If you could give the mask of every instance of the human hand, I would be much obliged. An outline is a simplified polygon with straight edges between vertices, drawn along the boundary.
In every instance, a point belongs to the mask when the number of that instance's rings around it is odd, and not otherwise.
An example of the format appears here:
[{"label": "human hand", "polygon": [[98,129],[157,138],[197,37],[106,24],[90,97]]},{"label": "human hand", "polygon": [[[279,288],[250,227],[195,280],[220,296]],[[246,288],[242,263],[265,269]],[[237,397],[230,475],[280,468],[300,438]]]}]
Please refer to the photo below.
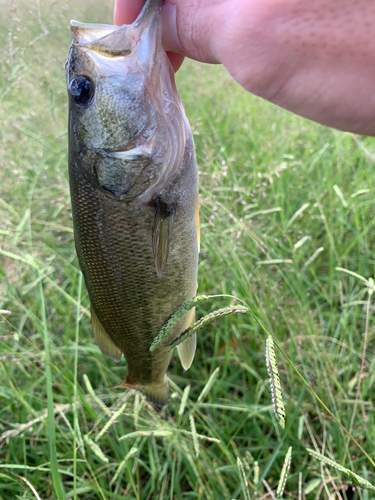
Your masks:
[{"label": "human hand", "polygon": [[[375,4],[366,0],[309,0],[203,0],[166,0],[163,6],[163,43],[166,50],[174,53],[169,56],[176,71],[185,56],[205,63],[222,63],[236,81],[249,91],[295,113],[323,124],[344,130],[375,136]],[[132,23],[144,4],[144,0],[116,0],[115,24]]]},{"label": "human hand", "polygon": [[[183,51],[179,44],[178,37],[176,29],[177,25],[176,20],[176,10],[175,6],[163,5],[163,45],[166,50],[172,65],[175,72],[179,69],[184,59]],[[130,24],[136,19],[142,8],[146,0],[115,0],[114,17],[114,21],[115,25]]]}]

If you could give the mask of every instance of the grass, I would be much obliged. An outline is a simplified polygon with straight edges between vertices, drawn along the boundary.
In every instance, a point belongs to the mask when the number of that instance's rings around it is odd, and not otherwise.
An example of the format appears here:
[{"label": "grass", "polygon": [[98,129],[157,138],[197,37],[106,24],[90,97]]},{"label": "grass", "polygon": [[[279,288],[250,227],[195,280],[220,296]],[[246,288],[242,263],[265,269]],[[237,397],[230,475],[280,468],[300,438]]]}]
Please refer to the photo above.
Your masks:
[{"label": "grass", "polygon": [[[265,357],[266,334],[250,314],[229,316],[199,332],[196,359],[186,374],[174,355],[169,371],[171,392],[169,405],[159,413],[133,392],[113,393],[107,389],[123,378],[127,367],[109,362],[96,347],[90,330],[87,292],[81,280],[74,249],[67,172],[67,102],[63,68],[69,43],[68,22],[72,17],[87,22],[111,22],[111,5],[103,2],[87,9],[70,0],[64,4],[43,0],[25,3],[4,1],[0,6],[0,459],[0,499],[28,499],[216,499],[271,498],[275,496],[288,448],[294,448],[283,498],[315,498],[370,499],[370,492],[357,486],[353,490],[346,468],[375,485],[375,470],[366,457],[303,384],[295,367],[332,413],[372,459],[375,446],[374,407],[374,304],[370,286],[374,277],[375,142],[315,125],[248,95],[232,81],[222,68],[187,62],[178,74],[178,87],[193,129],[200,172],[201,220],[202,231],[198,294],[230,294],[245,302],[290,359],[292,365],[275,350],[286,412],[285,431],[279,427],[272,408]],[[199,316],[239,302],[219,297],[198,307]],[[308,453],[306,447],[330,459],[322,463]],[[342,470],[334,468],[329,460],[339,463]]]}]

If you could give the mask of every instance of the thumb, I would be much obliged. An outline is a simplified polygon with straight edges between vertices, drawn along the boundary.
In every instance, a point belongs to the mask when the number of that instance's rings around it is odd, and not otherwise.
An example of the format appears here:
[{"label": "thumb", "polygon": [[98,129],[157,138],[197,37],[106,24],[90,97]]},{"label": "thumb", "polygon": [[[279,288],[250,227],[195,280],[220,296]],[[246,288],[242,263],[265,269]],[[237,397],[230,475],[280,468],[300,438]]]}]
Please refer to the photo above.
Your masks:
[{"label": "thumb", "polygon": [[120,26],[124,24],[129,24],[133,23],[139,14],[144,4],[144,0],[116,0],[114,10],[114,21],[115,25]]},{"label": "thumb", "polygon": [[207,63],[215,63],[219,62],[215,54],[215,39],[220,32],[220,27],[218,23],[217,6],[207,5],[206,7],[203,2],[186,2],[186,0],[166,0],[163,6],[163,43],[165,50],[181,54],[192,59]]},{"label": "thumb", "polygon": [[[163,45],[169,56],[175,72],[181,64],[184,56],[203,62],[212,63],[219,62],[215,54],[214,42],[221,37],[217,2],[213,2],[214,6],[203,5],[206,2],[197,2],[199,5],[187,5],[186,0],[166,0],[162,8],[163,22]],[[136,19],[144,4],[145,0],[115,0],[114,21],[116,25],[130,24]]]}]

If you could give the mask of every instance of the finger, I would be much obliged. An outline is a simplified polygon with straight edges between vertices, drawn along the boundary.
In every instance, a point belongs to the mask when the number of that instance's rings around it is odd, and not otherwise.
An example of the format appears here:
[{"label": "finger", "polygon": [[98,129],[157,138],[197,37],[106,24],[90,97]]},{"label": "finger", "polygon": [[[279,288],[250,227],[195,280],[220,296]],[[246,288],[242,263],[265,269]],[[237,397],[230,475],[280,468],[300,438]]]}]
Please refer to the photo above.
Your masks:
[{"label": "finger", "polygon": [[[144,4],[144,0],[115,0],[114,17],[114,21],[115,25],[131,24],[138,16]],[[181,52],[181,48],[176,40],[177,35],[176,30],[176,11],[174,7],[170,9],[168,5],[163,10],[163,45],[171,47],[177,52]],[[167,53],[172,65],[174,72],[178,70],[182,64],[184,57],[182,54],[174,53],[169,51]]]},{"label": "finger", "polygon": [[133,23],[138,16],[146,0],[115,0],[114,15],[114,24],[118,26],[125,24],[129,24]]},{"label": "finger", "polygon": [[179,42],[177,33],[176,14],[176,10],[175,6],[168,5],[164,5],[162,10],[163,34],[163,46],[165,49],[172,65],[174,72],[177,72],[181,65],[184,59],[184,55],[182,53],[182,48]]},{"label": "finger", "polygon": [[171,52],[169,52],[167,51],[168,58],[169,58],[174,71],[176,73],[181,66],[184,60],[184,55]]},{"label": "finger", "polygon": [[223,19],[225,20],[228,15],[222,15],[226,3],[222,4],[217,0],[212,2],[185,2],[181,0],[166,0],[163,9],[163,44],[165,49],[172,52],[181,53],[188,57],[202,62],[213,63],[219,62],[219,58],[216,55],[217,50],[216,46],[223,36]]}]

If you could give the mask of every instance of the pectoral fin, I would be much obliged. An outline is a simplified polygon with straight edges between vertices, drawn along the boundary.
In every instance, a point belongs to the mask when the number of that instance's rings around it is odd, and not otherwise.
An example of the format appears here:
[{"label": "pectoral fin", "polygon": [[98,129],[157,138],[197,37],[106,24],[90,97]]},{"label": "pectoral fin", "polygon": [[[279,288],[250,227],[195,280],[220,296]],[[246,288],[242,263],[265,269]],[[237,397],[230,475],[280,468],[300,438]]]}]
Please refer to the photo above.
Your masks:
[{"label": "pectoral fin", "polygon": [[168,206],[158,201],[157,200],[154,219],[152,227],[152,244],[155,266],[158,277],[161,278],[165,268],[168,257],[176,209],[176,205]]},{"label": "pectoral fin", "polygon": [[[189,337],[183,342],[179,345],[177,347],[178,354],[182,365],[184,370],[188,370],[190,367],[194,358],[196,347],[196,334],[192,335],[194,336]],[[184,329],[188,328],[190,326],[194,323],[195,317],[195,307],[186,314],[186,323]]]},{"label": "pectoral fin", "polygon": [[94,309],[91,304],[91,318],[93,334],[97,344],[104,355],[109,358],[118,363],[121,360],[122,352],[113,342],[110,338],[108,334],[105,330],[97,316]]}]

